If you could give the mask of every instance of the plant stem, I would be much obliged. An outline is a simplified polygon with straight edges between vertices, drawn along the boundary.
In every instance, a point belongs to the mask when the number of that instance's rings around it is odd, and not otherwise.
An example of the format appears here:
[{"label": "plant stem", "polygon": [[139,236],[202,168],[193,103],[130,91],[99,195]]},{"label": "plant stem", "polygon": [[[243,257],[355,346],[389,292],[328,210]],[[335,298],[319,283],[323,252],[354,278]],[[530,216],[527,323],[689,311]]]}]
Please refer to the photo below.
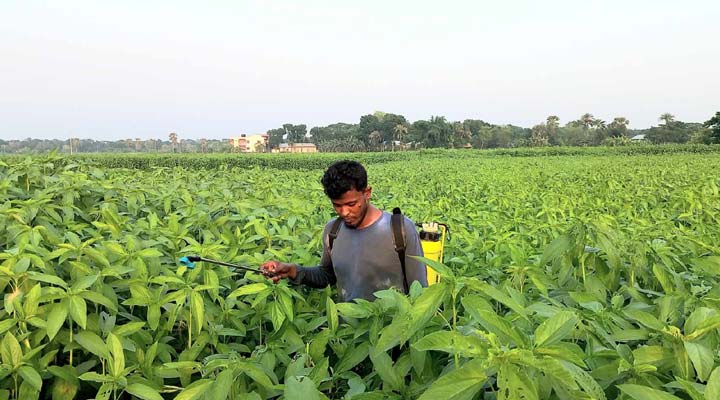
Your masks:
[{"label": "plant stem", "polygon": [[71,317],[70,322],[70,333],[69,331],[70,339],[70,346],[71,346],[70,350],[69,363],[71,367],[73,364],[73,350],[72,346],[73,338],[73,322]]}]

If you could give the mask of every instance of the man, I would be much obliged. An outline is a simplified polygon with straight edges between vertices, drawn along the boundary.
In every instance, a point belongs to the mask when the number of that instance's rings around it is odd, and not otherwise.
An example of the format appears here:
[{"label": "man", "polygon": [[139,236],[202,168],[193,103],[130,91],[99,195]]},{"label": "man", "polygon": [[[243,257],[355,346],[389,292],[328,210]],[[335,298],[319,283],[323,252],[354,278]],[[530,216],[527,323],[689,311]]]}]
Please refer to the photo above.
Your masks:
[{"label": "man", "polygon": [[323,232],[323,251],[320,266],[310,268],[271,260],[262,265],[263,273],[277,283],[281,278],[288,278],[292,284],[302,284],[316,288],[322,288],[337,283],[340,300],[347,301],[359,298],[374,300],[373,292],[393,287],[402,291],[416,280],[423,286],[427,286],[426,268],[424,264],[409,256],[423,254],[418,235],[413,222],[406,217],[402,219],[406,250],[404,277],[399,255],[395,248],[391,214],[381,211],[370,203],[372,188],[367,185],[367,172],[360,163],[353,161],[339,161],[332,164],[326,171],[321,181],[324,189],[341,221],[336,237],[331,241],[331,234],[335,220],[328,221]]}]

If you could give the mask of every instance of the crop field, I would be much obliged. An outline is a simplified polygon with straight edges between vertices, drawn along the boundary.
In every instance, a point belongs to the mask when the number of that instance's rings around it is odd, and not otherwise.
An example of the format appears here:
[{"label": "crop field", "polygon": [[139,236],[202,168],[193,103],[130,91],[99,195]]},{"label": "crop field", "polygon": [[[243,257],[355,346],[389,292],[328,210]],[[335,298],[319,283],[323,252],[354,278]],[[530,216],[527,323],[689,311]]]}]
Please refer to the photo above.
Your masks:
[{"label": "crop field", "polygon": [[516,157],[496,154],[433,151],[426,154],[364,155],[375,206],[387,210],[397,206],[415,222],[441,221],[451,227],[443,264],[431,263],[443,279],[427,288],[413,286],[407,297],[391,289],[377,293],[378,300],[338,303],[334,288],[312,289],[268,281],[258,274],[201,262],[192,270],[178,264],[179,257],[193,254],[255,268],[270,258],[312,267],[320,261],[322,228],[335,215],[319,183],[324,167],[338,156],[320,155],[234,167],[198,156],[186,157],[182,167],[152,166],[152,159],[98,159],[66,158],[53,154],[0,160],[0,399],[305,399],[636,399],[720,399],[720,152],[653,154],[584,154]]}]

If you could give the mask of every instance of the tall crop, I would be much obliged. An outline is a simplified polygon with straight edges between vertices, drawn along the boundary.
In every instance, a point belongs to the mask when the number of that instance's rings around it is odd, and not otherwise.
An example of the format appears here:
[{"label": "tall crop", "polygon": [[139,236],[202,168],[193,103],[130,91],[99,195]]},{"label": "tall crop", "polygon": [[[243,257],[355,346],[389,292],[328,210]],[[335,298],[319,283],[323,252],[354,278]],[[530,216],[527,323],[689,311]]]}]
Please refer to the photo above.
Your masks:
[{"label": "tall crop", "polygon": [[193,271],[177,265],[178,257],[190,254],[255,266],[271,258],[313,266],[319,260],[322,227],[333,216],[318,181],[329,158],[319,158],[313,169],[297,169],[281,160],[289,167],[250,166],[201,169],[173,167],[109,168],[90,161],[47,156],[0,161],[0,336],[0,398],[202,399],[314,398],[527,399],[720,399],[719,339],[720,213],[720,158],[715,154],[654,155],[648,150],[642,155],[596,155],[513,158],[438,151],[368,163],[374,203],[386,210],[399,205],[414,221],[443,221],[452,227],[444,264],[430,263],[443,277],[439,284],[424,289],[414,285],[408,297],[393,290],[379,291],[375,302],[337,303],[333,289],[317,290],[270,283],[260,276],[200,263]]}]

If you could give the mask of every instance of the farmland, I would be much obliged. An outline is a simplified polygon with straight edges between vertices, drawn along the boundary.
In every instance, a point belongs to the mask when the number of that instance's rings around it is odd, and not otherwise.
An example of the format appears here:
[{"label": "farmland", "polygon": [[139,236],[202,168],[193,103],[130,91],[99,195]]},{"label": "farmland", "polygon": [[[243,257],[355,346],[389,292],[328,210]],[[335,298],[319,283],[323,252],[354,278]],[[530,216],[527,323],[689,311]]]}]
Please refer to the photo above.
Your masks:
[{"label": "farmland", "polygon": [[387,210],[398,205],[414,221],[439,221],[450,225],[444,265],[432,264],[444,278],[428,288],[413,287],[408,297],[391,290],[379,292],[376,302],[338,303],[332,289],[316,290],[270,283],[258,275],[201,263],[192,271],[177,264],[188,253],[254,267],[271,258],[311,266],[319,261],[322,227],[334,215],[318,181],[332,156],[291,157],[280,162],[260,157],[242,166],[229,166],[216,159],[195,156],[170,164],[152,157],[63,158],[55,155],[0,160],[0,282],[4,295],[0,309],[0,398],[107,399],[318,399],[322,398],[369,399],[720,399],[720,286],[720,152],[708,146],[666,152],[661,146],[640,152],[580,150],[571,155],[501,154],[442,151],[362,156],[368,170],[374,205]]}]

